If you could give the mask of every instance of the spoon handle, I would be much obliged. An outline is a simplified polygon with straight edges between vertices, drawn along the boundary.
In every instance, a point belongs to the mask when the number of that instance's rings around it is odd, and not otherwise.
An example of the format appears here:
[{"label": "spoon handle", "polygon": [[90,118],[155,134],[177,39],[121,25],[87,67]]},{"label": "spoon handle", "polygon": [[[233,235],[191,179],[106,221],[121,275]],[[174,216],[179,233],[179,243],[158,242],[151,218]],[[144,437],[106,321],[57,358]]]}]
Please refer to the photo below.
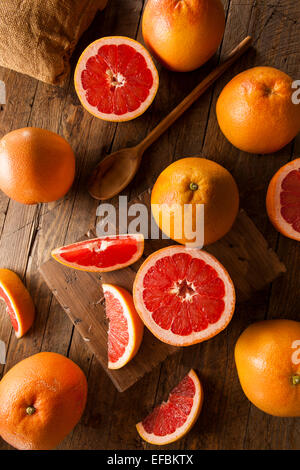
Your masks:
[{"label": "spoon handle", "polygon": [[148,135],[137,147],[139,151],[143,152],[163,134],[186,110],[210,87],[250,46],[252,41],[252,36],[247,36],[244,40],[239,43],[230,53],[225,60],[212,71],[209,74],[188,96],[171,111],[169,115],[164,118]]}]

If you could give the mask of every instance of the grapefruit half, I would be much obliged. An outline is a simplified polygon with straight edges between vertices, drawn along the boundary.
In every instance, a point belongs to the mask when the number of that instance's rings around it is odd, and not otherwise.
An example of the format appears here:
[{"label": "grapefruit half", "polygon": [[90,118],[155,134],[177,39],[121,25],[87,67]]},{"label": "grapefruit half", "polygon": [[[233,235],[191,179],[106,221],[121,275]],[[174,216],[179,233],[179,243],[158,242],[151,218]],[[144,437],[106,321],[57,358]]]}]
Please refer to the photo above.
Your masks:
[{"label": "grapefruit half", "polygon": [[166,343],[177,346],[187,346],[204,341],[214,336],[226,327],[232,318],[235,306],[235,292],[233,284],[226,270],[213,256],[202,250],[177,246],[170,246],[157,251],[148,257],[141,266],[138,272],[134,283],[133,294],[135,306],[144,323],[157,338]]},{"label": "grapefruit half", "polygon": [[98,118],[105,120],[118,122],[131,120],[142,114],[151,104],[157,92],[159,81],[158,72],[148,51],[138,42],[130,38],[118,36],[100,38],[88,46],[81,55],[75,70],[75,88],[82,105],[89,112]]},{"label": "grapefruit half", "polygon": [[174,389],[170,393],[167,401],[158,406],[141,422],[136,425],[137,430],[140,436],[146,441],[152,444],[159,445],[164,445],[176,441],[185,435],[192,427],[195,423],[201,411],[203,400],[203,390],[200,381],[192,368],[190,371]]},{"label": "grapefruit half", "polygon": [[298,158],[281,167],[273,177],[269,185],[267,193],[266,202],[267,212],[271,222],[278,231],[287,237],[295,240],[300,241],[300,158]]},{"label": "grapefruit half", "polygon": [[35,308],[31,296],[23,283],[17,274],[10,270],[6,269],[0,269],[0,300],[4,301],[6,305],[6,309],[9,316],[17,338],[22,337],[29,329],[33,324],[35,313]]},{"label": "grapefruit half", "polygon": [[140,318],[135,309],[131,294],[126,290],[117,286],[109,284],[103,284],[102,286],[105,299],[106,309],[106,315],[109,321],[108,340],[108,369],[119,369],[128,363],[134,357],[138,350],[142,341],[144,326]]},{"label": "grapefruit half", "polygon": [[107,272],[120,269],[130,265],[137,261],[142,256],[144,249],[144,238],[142,234],[126,234],[120,235],[104,237],[82,241],[69,245],[54,249],[51,254],[55,260],[69,267],[80,270],[92,272]]}]

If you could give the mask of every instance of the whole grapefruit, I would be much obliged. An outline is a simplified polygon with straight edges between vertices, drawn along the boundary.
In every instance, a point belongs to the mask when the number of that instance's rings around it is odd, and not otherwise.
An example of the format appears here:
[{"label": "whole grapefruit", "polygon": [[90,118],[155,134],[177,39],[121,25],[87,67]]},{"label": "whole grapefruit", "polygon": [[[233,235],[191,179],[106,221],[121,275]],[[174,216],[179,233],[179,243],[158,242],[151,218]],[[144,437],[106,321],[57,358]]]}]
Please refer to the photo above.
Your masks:
[{"label": "whole grapefruit", "polygon": [[29,127],[12,131],[4,136],[0,142],[0,189],[9,197],[19,202],[26,204],[46,203],[58,200],[66,194],[70,188],[73,182],[75,174],[75,159],[73,151],[67,141],[62,137],[50,131],[38,128]]},{"label": "whole grapefruit", "polygon": [[87,383],[84,373],[73,361],[59,354],[48,352],[42,352],[29,357],[18,363],[5,374],[0,383],[0,434],[3,439],[15,448],[22,450],[50,450],[55,448],[71,431],[79,420],[85,407],[87,394]]},{"label": "whole grapefruit", "polygon": [[168,68],[175,71],[183,72],[195,70],[211,58],[216,51],[223,37],[225,26],[225,16],[223,6],[220,0],[148,0],[144,12],[142,22],[142,28],[144,40],[147,46],[154,55]]},{"label": "whole grapefruit", "polygon": [[300,322],[289,320],[279,319],[259,322],[250,325],[239,338],[235,347],[235,358],[239,379],[243,390],[248,399],[258,408],[271,415],[285,417],[300,417]]},{"label": "whole grapefruit", "polygon": [[[159,176],[153,188],[151,198],[151,208],[153,216],[157,224],[166,235],[179,243],[186,244],[196,241],[189,236],[188,227],[192,232],[197,233],[197,219],[198,215],[197,208],[200,203],[204,205],[204,245],[211,244],[224,236],[231,228],[237,215],[239,206],[239,194],[237,186],[232,176],[225,168],[213,161],[203,158],[189,157],[178,160],[167,167]],[[199,225],[199,229],[203,227],[203,224]],[[168,218],[166,215],[169,210]]]},{"label": "whole grapefruit", "polygon": [[277,151],[289,143],[300,131],[300,104],[293,103],[292,98],[293,89],[292,85],[293,79],[283,72],[273,67],[254,67],[243,72],[234,77],[223,89],[217,101],[216,110],[219,125],[224,135],[235,147],[246,152],[260,154],[267,154]]}]

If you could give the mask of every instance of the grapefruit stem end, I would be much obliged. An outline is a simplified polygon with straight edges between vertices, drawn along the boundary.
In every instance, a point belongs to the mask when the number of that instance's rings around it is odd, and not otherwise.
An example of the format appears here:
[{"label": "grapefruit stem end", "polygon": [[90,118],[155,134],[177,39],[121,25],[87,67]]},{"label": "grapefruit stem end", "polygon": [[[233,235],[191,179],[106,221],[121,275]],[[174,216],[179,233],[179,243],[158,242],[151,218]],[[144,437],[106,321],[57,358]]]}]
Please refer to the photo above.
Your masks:
[{"label": "grapefruit stem end", "polygon": [[292,378],[292,384],[295,385],[299,385],[300,383],[300,375],[293,375]]}]

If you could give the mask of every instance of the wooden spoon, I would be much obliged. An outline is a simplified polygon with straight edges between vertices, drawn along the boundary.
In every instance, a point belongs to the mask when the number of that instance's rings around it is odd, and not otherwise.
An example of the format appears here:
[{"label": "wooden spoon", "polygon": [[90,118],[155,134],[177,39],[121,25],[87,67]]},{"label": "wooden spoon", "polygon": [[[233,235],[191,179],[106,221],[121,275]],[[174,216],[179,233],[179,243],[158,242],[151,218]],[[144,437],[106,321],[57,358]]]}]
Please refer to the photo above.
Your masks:
[{"label": "wooden spoon", "polygon": [[159,138],[188,108],[218,79],[251,45],[252,39],[249,35],[235,48],[231,52],[225,60],[218,66],[161,122],[155,127],[141,143],[135,146],[119,150],[105,157],[95,168],[90,178],[88,185],[88,191],[93,198],[100,200],[106,200],[120,193],[133,179],[140,165],[143,154],[147,148]]}]

